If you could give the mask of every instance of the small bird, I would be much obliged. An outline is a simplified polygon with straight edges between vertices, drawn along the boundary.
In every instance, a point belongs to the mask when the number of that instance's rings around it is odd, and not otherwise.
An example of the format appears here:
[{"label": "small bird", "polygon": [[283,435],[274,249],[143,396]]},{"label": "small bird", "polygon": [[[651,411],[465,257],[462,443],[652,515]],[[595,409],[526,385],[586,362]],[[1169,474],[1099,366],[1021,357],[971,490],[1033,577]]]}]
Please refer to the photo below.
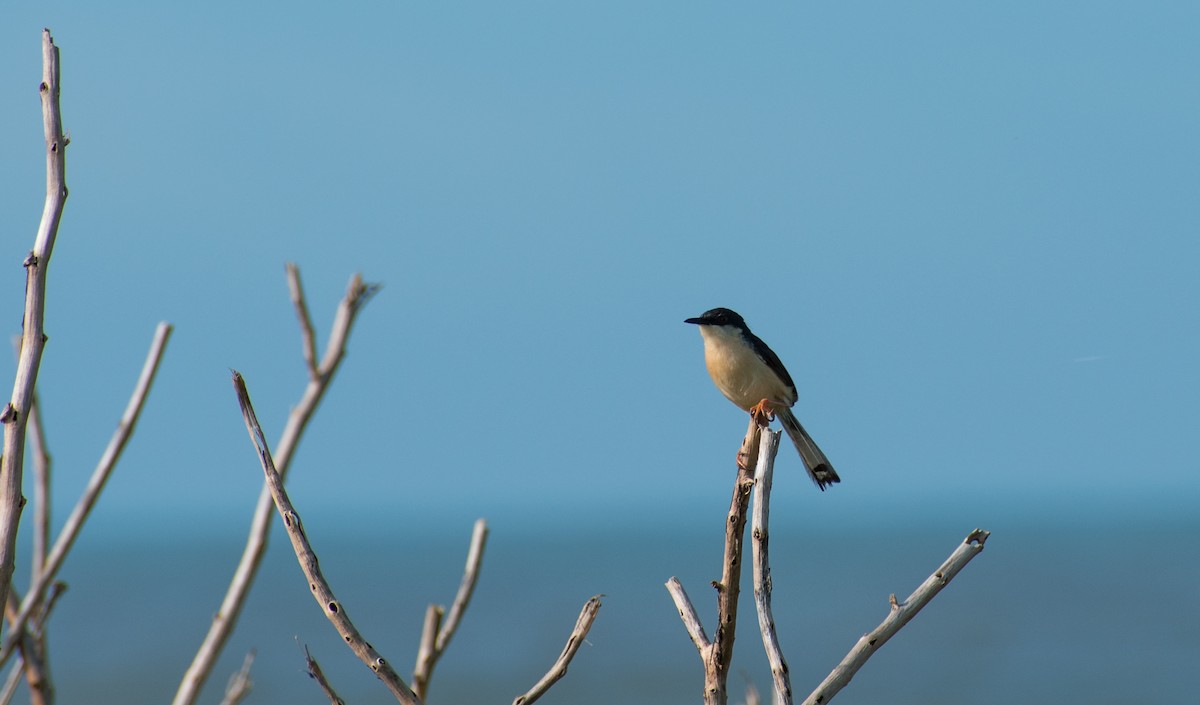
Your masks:
[{"label": "small bird", "polygon": [[723,395],[740,408],[753,414],[777,415],[796,448],[810,476],[822,491],[828,485],[841,481],[828,460],[791,411],[798,397],[793,380],[776,354],[749,329],[741,315],[727,308],[714,308],[695,318],[685,319],[686,323],[698,325],[704,342],[706,367],[715,385]]}]

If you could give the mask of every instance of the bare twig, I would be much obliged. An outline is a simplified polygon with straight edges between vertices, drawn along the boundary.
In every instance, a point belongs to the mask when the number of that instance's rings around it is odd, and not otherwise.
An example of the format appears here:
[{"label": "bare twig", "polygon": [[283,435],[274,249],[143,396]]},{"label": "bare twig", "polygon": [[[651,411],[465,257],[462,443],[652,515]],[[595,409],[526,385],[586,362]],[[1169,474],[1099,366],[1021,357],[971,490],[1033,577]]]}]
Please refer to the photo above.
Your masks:
[{"label": "bare twig", "polygon": [[708,640],[697,615],[679,581],[673,577],[666,583],[691,639],[697,647],[704,666],[704,701],[706,705],[725,705],[728,701],[727,682],[736,630],[737,610],[740,587],[744,532],[750,495],[754,483],[753,469],[757,463],[762,429],[753,417],[738,455],[738,471],[726,524],[726,537],[721,581],[712,583],[717,592],[718,622],[713,640]]},{"label": "bare twig", "polygon": [[290,297],[296,312],[301,332],[302,352],[311,378],[315,379],[319,377],[321,373],[318,366],[315,333],[310,314],[308,310],[298,268],[295,264],[290,262],[285,265]]},{"label": "bare twig", "polygon": [[[41,402],[35,389],[28,419],[27,439],[32,456],[34,472],[33,538],[32,542],[31,579],[42,574],[50,545],[51,503],[51,460],[41,419]],[[54,702],[54,689],[48,659],[49,653],[45,629],[34,629],[28,644],[22,641],[22,661],[31,695],[31,705],[48,705]],[[39,604],[34,610],[32,621],[37,621],[42,609]],[[28,655],[32,648],[35,657],[31,660]]]},{"label": "bare twig", "polygon": [[945,562],[902,603],[897,602],[894,595],[890,596],[890,612],[882,623],[871,632],[861,637],[844,659],[804,701],[802,705],[825,705],[845,686],[872,655],[919,612],[927,604],[977,555],[982,551],[990,532],[977,529],[968,535]]},{"label": "bare twig", "polygon": [[[44,326],[46,275],[67,195],[65,180],[65,152],[68,141],[63,134],[59,101],[60,91],[59,51],[49,31],[44,29],[42,38],[43,74],[40,88],[46,149],[47,186],[43,213],[33,248],[25,259],[26,283],[22,341],[11,399],[0,414],[0,420],[4,425],[3,457],[0,461],[0,604],[5,604],[15,567],[17,530],[23,505],[22,484],[26,427],[46,338]],[[18,626],[15,630],[18,639],[21,631]]]},{"label": "bare twig", "polygon": [[[28,631],[23,631],[18,642],[19,655],[10,674],[11,687],[14,692],[22,673],[29,687],[31,705],[48,705],[54,701],[54,690],[43,658],[44,654],[38,647],[35,637]],[[4,611],[7,618],[14,618],[19,608],[20,599],[15,588],[11,588]]]},{"label": "bare twig", "polygon": [[52,463],[40,414],[41,404],[39,397],[35,390],[28,417],[27,437],[32,451],[34,472],[34,522],[31,575],[41,575],[50,545],[51,501],[50,487]]},{"label": "bare twig", "polygon": [[244,380],[239,373],[233,372],[233,382],[250,437],[258,453],[272,498],[286,529],[301,568],[308,580],[310,589],[325,615],[354,654],[374,672],[399,701],[405,705],[419,705],[420,701],[386,660],[363,638],[349,618],[341,602],[337,600],[331,588],[321,572],[317,557],[308,540],[300,518],[287,495],[282,479],[275,467],[264,435],[255,415]]},{"label": "bare twig", "polygon": [[412,680],[414,693],[423,701],[427,698],[428,687],[434,666],[447,647],[456,630],[469,603],[477,582],[488,532],[486,520],[480,518],[475,523],[463,575],[458,592],[443,622],[443,608],[439,605],[429,605]]},{"label": "bare twig", "polygon": [[24,671],[24,661],[19,655],[5,678],[3,686],[0,686],[0,705],[9,705],[22,679]]},{"label": "bare twig", "polygon": [[255,651],[251,650],[247,654],[240,669],[231,676],[226,688],[225,693],[220,705],[236,705],[248,695],[253,686],[253,682],[250,676],[250,670],[255,658]]},{"label": "bare twig", "polygon": [[[193,705],[209,676],[241,612],[266,550],[274,506],[269,489],[264,485],[254,512],[243,553],[223,600],[202,643],[182,679],[172,705]],[[380,286],[363,284],[360,274],[351,277],[345,296],[339,305],[326,347],[315,376],[310,372],[310,379],[298,404],[292,409],[278,443],[275,456],[280,475],[286,477],[295,450],[303,433],[328,387],[344,356],[350,331],[357,315]],[[309,340],[311,328],[296,265],[288,265],[289,285],[301,324],[302,339]],[[310,344],[306,341],[303,346],[308,361]]]},{"label": "bare twig", "polygon": [[344,701],[335,692],[320,668],[319,663],[312,657],[307,645],[304,649],[307,673],[310,677],[314,679],[330,701],[331,705],[345,705]]},{"label": "bare twig", "polygon": [[531,705],[543,695],[559,680],[567,673],[568,666],[586,637],[601,605],[600,599],[603,595],[595,595],[585,603],[563,650],[551,669],[528,691],[514,700],[512,705]]},{"label": "bare twig", "polygon": [[704,629],[701,621],[682,584],[677,577],[672,576],[665,584],[668,591],[676,605],[689,636],[700,653],[702,659],[706,661],[705,655],[711,648],[712,644]]},{"label": "bare twig", "polygon": [[25,680],[29,688],[30,705],[52,705],[55,701],[55,688],[49,674],[49,667],[46,661],[46,653],[33,637],[24,638],[19,642],[22,653],[22,662]]},{"label": "bare twig", "polygon": [[436,660],[436,642],[444,614],[444,607],[437,604],[429,604],[427,609],[412,679],[412,688],[415,695],[423,701],[427,698],[429,680],[433,666]]},{"label": "bare twig", "polygon": [[770,494],[773,478],[773,464],[779,445],[780,431],[768,431],[763,434],[756,470],[752,518],[752,558],[754,587],[753,592],[761,635],[773,678],[775,696],[773,700],[774,705],[792,705],[793,700],[788,667],[780,648],[771,606],[772,582],[768,556],[769,536],[769,510]]},{"label": "bare twig", "polygon": [[[17,657],[0,691],[0,705],[7,705],[11,700],[23,676],[30,686],[31,705],[38,705],[42,703],[52,703],[54,699],[54,690],[45,658],[44,641],[45,624],[58,599],[66,590],[66,583],[56,582],[51,588],[44,607],[31,618],[18,644],[19,648]],[[11,589],[7,600],[6,617],[15,618],[21,600],[15,590]],[[27,660],[27,653],[34,653],[34,658]]]},{"label": "bare twig", "polygon": [[[34,578],[42,573],[50,542],[51,462],[40,417],[41,402],[35,388],[28,413],[26,438],[34,466],[33,497],[33,528],[30,575]],[[4,685],[0,689],[0,705],[10,702],[23,672],[31,690],[31,705],[45,705],[53,700],[53,687],[49,677],[45,631],[40,631],[20,639],[20,653]],[[14,602],[15,589],[11,589],[6,606],[6,613],[12,618],[19,610],[19,598]],[[21,337],[16,335],[13,341],[16,354],[20,355]],[[36,612],[30,620],[36,620]]]},{"label": "bare twig", "polygon": [[445,650],[456,631],[473,594],[478,578],[488,534],[487,522],[481,518],[475,522],[460,586],[442,627],[439,631],[436,646],[439,654]]},{"label": "bare twig", "polygon": [[159,323],[147,357],[132,395],[113,435],[90,479],[88,485],[59,534],[40,574],[34,577],[30,588],[22,602],[20,612],[11,622],[9,633],[0,649],[0,665],[10,656],[26,622],[41,600],[44,592],[52,582],[79,534],[134,430],[162,358],[172,327],[166,323]]}]

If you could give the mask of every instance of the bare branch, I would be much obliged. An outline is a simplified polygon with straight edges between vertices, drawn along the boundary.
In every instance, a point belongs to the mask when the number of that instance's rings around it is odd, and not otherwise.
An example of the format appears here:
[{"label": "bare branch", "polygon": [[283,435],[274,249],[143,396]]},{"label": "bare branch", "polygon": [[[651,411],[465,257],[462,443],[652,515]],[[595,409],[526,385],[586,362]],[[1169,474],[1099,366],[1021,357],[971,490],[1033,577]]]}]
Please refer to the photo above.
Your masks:
[{"label": "bare branch", "polygon": [[318,559],[307,538],[300,517],[288,498],[281,476],[275,467],[264,435],[255,414],[241,373],[233,372],[233,382],[250,437],[258,453],[270,492],[291,542],[301,568],[308,580],[310,589],[323,612],[355,655],[374,672],[399,701],[405,705],[421,705],[419,700],[390,665],[361,635],[349,618],[342,603],[338,601],[320,569]]},{"label": "bare branch", "polygon": [[[36,639],[29,631],[23,631],[18,642],[19,655],[9,677],[13,693],[20,681],[22,673],[29,687],[31,705],[46,705],[53,702],[54,690],[43,659],[44,653],[38,647]],[[14,617],[19,609],[19,597],[14,587],[10,592],[5,607],[5,616],[10,619]],[[6,683],[6,688],[10,687],[10,683]],[[10,692],[6,697],[12,697]]]},{"label": "bare branch", "polygon": [[876,629],[860,638],[848,654],[822,683],[803,701],[803,705],[825,705],[845,686],[872,655],[919,612],[926,605],[977,555],[981,552],[990,533],[977,528],[968,535],[945,562],[902,603],[896,602],[894,594],[890,598],[890,610],[888,615]]},{"label": "bare branch", "polygon": [[19,655],[9,671],[2,686],[0,686],[0,705],[9,705],[16,692],[21,682],[24,671],[24,661]]},{"label": "bare branch", "polygon": [[750,496],[753,485],[753,469],[757,463],[762,429],[752,415],[748,430],[737,456],[737,474],[730,507],[726,522],[726,537],[721,581],[712,583],[717,592],[718,623],[714,638],[709,641],[687,596],[678,580],[672,577],[667,584],[689,634],[699,650],[705,673],[704,698],[705,705],[725,705],[728,701],[727,682],[736,630],[737,611],[740,588],[744,533]]},{"label": "bare branch", "polygon": [[295,264],[288,262],[286,266],[286,270],[290,296],[295,308],[301,332],[302,353],[311,377],[316,378],[320,374],[317,364],[317,354],[314,330],[310,314],[308,310],[298,268]]},{"label": "bare branch", "polygon": [[481,518],[476,521],[474,526],[463,575],[458,591],[437,638],[436,649],[439,655],[445,650],[456,631],[473,594],[477,582],[488,533],[487,522]]},{"label": "bare branch", "polygon": [[[31,705],[53,702],[54,691],[46,659],[44,632],[45,624],[58,599],[66,590],[66,583],[56,582],[51,588],[44,607],[33,616],[18,644],[19,648],[17,657],[0,691],[0,705],[7,705],[11,700],[23,676],[30,686]],[[6,606],[6,617],[15,618],[21,601],[14,588],[10,591]],[[26,659],[28,654],[33,654],[33,658]]]},{"label": "bare branch", "polygon": [[434,666],[445,650],[457,629],[474,591],[477,582],[488,532],[487,522],[481,518],[475,522],[462,579],[456,597],[447,613],[442,606],[434,604],[429,605],[412,679],[414,692],[422,701],[427,698],[429,682]]},{"label": "bare branch", "polygon": [[666,583],[666,587],[676,605],[689,636],[704,660],[707,650],[711,649],[711,642],[706,633],[699,617],[687,594],[678,578],[673,576]]},{"label": "bare branch", "polygon": [[[4,425],[3,455],[0,459],[0,605],[5,603],[15,566],[17,530],[24,501],[22,486],[26,427],[46,338],[44,327],[46,275],[67,195],[65,180],[65,152],[68,141],[63,134],[59,100],[60,92],[59,50],[48,30],[43,30],[43,75],[40,88],[46,149],[47,187],[43,213],[33,249],[25,259],[26,283],[22,341],[11,399],[0,414],[0,420]],[[16,627],[18,639],[22,630]]]},{"label": "bare branch", "polygon": [[444,609],[441,605],[429,604],[427,610],[412,679],[412,688],[415,695],[423,701],[428,697],[428,685],[433,666],[438,656],[436,645],[438,633],[444,613]]},{"label": "bare branch", "polygon": [[307,646],[304,647],[307,673],[310,677],[317,681],[319,686],[333,705],[345,705],[344,701],[338,696],[331,686],[321,670],[317,661],[312,656]]},{"label": "bare branch", "polygon": [[[41,403],[35,389],[28,417],[27,437],[32,456],[34,474],[33,489],[33,528],[31,570],[31,579],[42,574],[50,545],[51,503],[51,460],[41,420]],[[20,660],[25,671],[30,690],[31,705],[46,705],[54,702],[54,689],[50,674],[45,631],[39,628],[33,631],[28,640],[22,639]],[[42,621],[37,618],[43,611],[40,605],[35,607],[31,621]],[[31,650],[35,656],[29,658]],[[16,593],[10,592],[10,597]]]},{"label": "bare branch", "polygon": [[250,670],[255,658],[255,651],[251,650],[246,656],[240,669],[232,675],[227,685],[225,693],[220,705],[236,705],[248,695],[253,686],[253,682],[250,676]]},{"label": "bare branch", "polygon": [[34,472],[34,521],[31,575],[36,576],[43,572],[43,568],[50,545],[51,501],[50,487],[52,463],[40,414],[41,402],[35,390],[28,417],[27,437],[32,451]]},{"label": "bare branch", "polygon": [[793,700],[788,667],[780,648],[771,606],[772,582],[768,556],[769,536],[769,506],[773,475],[773,464],[779,445],[780,431],[767,431],[763,436],[756,468],[752,520],[752,557],[754,586],[753,590],[759,626],[768,660],[771,667],[775,692],[774,705],[792,705]]},{"label": "bare branch", "polygon": [[11,622],[11,630],[0,648],[0,665],[10,656],[26,622],[41,600],[44,592],[52,582],[76,539],[134,431],[163,355],[173,327],[166,323],[159,323],[147,357],[132,395],[113,435],[90,479],[87,487],[64,525],[44,565],[41,573],[33,578],[31,587],[22,602],[20,612]]},{"label": "bare branch", "polygon": [[[268,488],[264,485],[254,512],[243,553],[226,593],[205,637],[182,679],[172,705],[194,705],[239,617],[266,550],[274,505]],[[345,354],[348,337],[356,316],[379,287],[365,284],[356,273],[351,278],[345,295],[339,305],[326,347],[316,375],[310,378],[299,402],[291,411],[276,448],[277,467],[281,476],[286,477],[294,452],[307,425],[314,414]],[[297,287],[292,290],[293,296],[300,299],[297,309],[307,311],[307,306],[303,304],[303,291]],[[301,317],[302,337],[304,337],[306,315]],[[293,280],[299,284],[298,270]]]},{"label": "bare branch", "polygon": [[573,629],[562,652],[550,670],[528,692],[519,696],[513,701],[513,705],[531,705],[543,695],[559,680],[567,673],[568,666],[586,637],[601,605],[600,599],[603,595],[596,595],[589,599],[584,605]]},{"label": "bare branch", "polygon": [[716,584],[718,600],[718,624],[709,661],[706,665],[706,696],[718,705],[727,703],[727,679],[733,653],[742,567],[743,545],[749,500],[753,485],[752,470],[756,464],[762,429],[753,417],[738,457],[743,460],[739,464],[726,525],[726,537],[721,584]]}]

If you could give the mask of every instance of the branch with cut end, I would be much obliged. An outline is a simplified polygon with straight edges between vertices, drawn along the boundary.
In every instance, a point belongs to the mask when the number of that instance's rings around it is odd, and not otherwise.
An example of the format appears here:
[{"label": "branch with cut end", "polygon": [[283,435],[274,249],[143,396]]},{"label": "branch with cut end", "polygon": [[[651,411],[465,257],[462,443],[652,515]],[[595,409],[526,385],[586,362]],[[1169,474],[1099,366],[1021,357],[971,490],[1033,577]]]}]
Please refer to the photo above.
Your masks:
[{"label": "branch with cut end", "polygon": [[455,633],[472,596],[477,583],[488,532],[487,522],[481,518],[475,522],[463,576],[459,588],[448,614],[441,605],[429,604],[412,679],[413,691],[422,701],[427,698],[428,688],[433,669]]},{"label": "branch with cut end", "polygon": [[690,637],[698,649],[704,668],[704,701],[706,705],[724,705],[728,702],[727,683],[735,636],[745,527],[750,496],[754,482],[752,469],[757,465],[762,429],[753,417],[738,455],[738,471],[726,524],[726,537],[721,581],[712,583],[717,592],[718,612],[717,626],[713,640],[708,639],[697,615],[680,582],[674,576],[666,582],[666,586],[674,601]]},{"label": "branch with cut end", "polygon": [[527,692],[519,696],[513,701],[513,705],[531,705],[543,695],[559,680],[566,674],[570,663],[584,641],[589,630],[596,617],[601,604],[600,599],[603,595],[595,595],[585,603],[563,650],[548,672]]},{"label": "branch with cut end", "polygon": [[775,697],[773,701],[776,705],[792,705],[793,699],[788,666],[780,647],[771,606],[772,581],[769,563],[769,507],[773,476],[773,465],[779,445],[780,431],[768,431],[763,434],[756,468],[751,531],[752,540],[753,592],[760,631],[773,678]]},{"label": "branch with cut end", "polygon": [[[280,476],[286,476],[299,441],[344,358],[350,332],[358,314],[380,287],[364,283],[358,273],[351,277],[345,294],[338,307],[322,358],[317,363],[312,325],[300,280],[298,267],[290,263],[286,267],[290,295],[301,327],[302,348],[310,378],[299,402],[293,407],[276,448],[275,458]],[[269,489],[264,485],[254,512],[243,552],[226,593],[205,637],[181,681],[171,705],[194,705],[238,619],[265,553],[274,506]]]},{"label": "branch with cut end", "polygon": [[68,141],[63,133],[60,106],[60,83],[59,51],[48,29],[42,34],[43,71],[39,90],[41,98],[46,149],[46,193],[43,212],[33,248],[25,259],[26,278],[23,328],[12,397],[0,413],[0,421],[4,427],[3,450],[0,459],[0,604],[5,604],[15,568],[17,531],[24,502],[22,491],[25,439],[28,413],[32,403],[46,337],[44,326],[47,270],[68,193],[65,181],[65,152]]},{"label": "branch with cut end", "polygon": [[890,612],[882,623],[871,632],[861,637],[844,659],[804,701],[802,705],[825,705],[845,686],[872,655],[904,626],[944,588],[972,559],[982,551],[990,532],[976,529],[967,536],[946,561],[903,602],[897,602],[895,595],[889,596]]},{"label": "branch with cut end", "polygon": [[52,583],[73,545],[135,429],[164,353],[173,327],[166,323],[159,323],[148,354],[131,397],[112,437],[90,479],[87,487],[69,516],[44,563],[42,572],[34,577],[32,585],[22,601],[19,613],[11,620],[10,631],[0,648],[0,665],[10,657],[26,622],[32,613],[37,610],[45,592]]},{"label": "branch with cut end", "polygon": [[363,637],[349,618],[341,602],[337,599],[319,567],[318,558],[307,537],[298,513],[290,501],[270,453],[265,437],[255,415],[245,383],[240,373],[233,372],[233,382],[237,397],[251,440],[257,451],[271,496],[283,522],[301,568],[308,580],[310,589],[325,615],[354,654],[376,674],[397,700],[405,705],[420,705],[420,701],[391,666]]}]

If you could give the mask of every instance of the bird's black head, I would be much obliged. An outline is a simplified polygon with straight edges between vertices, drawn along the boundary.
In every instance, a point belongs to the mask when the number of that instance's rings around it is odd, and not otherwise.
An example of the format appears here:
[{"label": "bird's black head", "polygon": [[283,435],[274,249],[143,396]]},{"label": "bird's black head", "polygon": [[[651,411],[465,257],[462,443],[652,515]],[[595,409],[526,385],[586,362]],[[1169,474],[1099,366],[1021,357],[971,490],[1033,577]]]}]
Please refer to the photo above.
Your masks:
[{"label": "bird's black head", "polygon": [[685,323],[701,325],[727,326],[731,326],[744,329],[746,326],[744,319],[736,312],[726,308],[715,308],[705,312],[699,317],[686,319]]}]

